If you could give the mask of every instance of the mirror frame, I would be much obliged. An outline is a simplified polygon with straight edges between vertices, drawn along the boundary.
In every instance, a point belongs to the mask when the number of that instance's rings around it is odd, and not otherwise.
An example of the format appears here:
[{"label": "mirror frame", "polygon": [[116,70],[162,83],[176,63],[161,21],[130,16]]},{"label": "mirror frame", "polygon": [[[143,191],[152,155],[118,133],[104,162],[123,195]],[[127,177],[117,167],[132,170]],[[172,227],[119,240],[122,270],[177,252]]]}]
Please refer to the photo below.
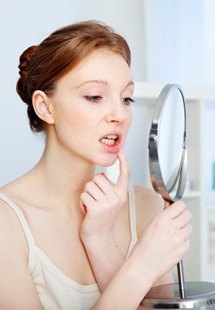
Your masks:
[{"label": "mirror frame", "polygon": [[[149,151],[149,163],[151,182],[154,189],[157,192],[162,196],[165,201],[173,202],[177,200],[181,199],[185,189],[187,176],[187,159],[186,136],[187,119],[186,110],[186,102],[182,91],[179,85],[175,84],[167,84],[162,90],[157,100],[156,106],[152,120],[151,127],[149,135],[148,147]],[[161,167],[159,161],[158,147],[159,143],[160,126],[162,117],[162,113],[167,99],[171,92],[176,89],[179,91],[182,99],[184,111],[184,125],[183,140],[180,157],[178,162],[169,179],[165,185],[165,183],[162,174]]]}]

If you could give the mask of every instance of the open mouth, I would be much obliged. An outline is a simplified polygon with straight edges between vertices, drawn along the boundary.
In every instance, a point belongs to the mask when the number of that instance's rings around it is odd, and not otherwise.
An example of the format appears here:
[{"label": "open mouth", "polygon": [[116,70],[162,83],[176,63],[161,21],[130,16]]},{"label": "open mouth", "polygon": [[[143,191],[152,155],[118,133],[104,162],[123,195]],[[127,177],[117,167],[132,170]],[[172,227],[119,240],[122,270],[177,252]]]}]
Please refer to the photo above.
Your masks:
[{"label": "open mouth", "polygon": [[108,135],[101,139],[101,142],[106,145],[111,146],[117,145],[116,144],[119,140],[119,136],[114,134],[115,135]]}]

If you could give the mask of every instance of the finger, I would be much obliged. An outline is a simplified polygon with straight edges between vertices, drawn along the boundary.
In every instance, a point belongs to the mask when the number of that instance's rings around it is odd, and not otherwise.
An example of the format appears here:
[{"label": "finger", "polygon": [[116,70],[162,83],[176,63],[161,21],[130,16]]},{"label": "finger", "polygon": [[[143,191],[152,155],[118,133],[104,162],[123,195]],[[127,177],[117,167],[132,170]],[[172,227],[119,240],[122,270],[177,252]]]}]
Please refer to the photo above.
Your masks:
[{"label": "finger", "polygon": [[186,227],[185,240],[189,239],[192,233],[193,229],[191,224],[188,224]]},{"label": "finger", "polygon": [[88,193],[84,192],[83,192],[80,197],[81,201],[81,204],[85,206],[87,212],[91,210],[95,205],[95,201]]},{"label": "finger", "polygon": [[89,182],[85,185],[85,187],[84,191],[87,193],[93,198],[97,201],[101,199],[104,195],[103,191],[101,190],[100,186],[99,186],[93,181]]},{"label": "finger", "polygon": [[181,229],[187,225],[190,221],[191,217],[191,213],[187,210],[186,210],[179,215],[179,216],[174,219],[176,227],[179,229]]},{"label": "finger", "polygon": [[188,224],[190,221],[192,216],[190,211],[188,210],[183,210],[185,211],[180,214],[180,218],[181,222],[185,223],[184,224],[184,226]]},{"label": "finger", "polygon": [[85,216],[87,212],[87,208],[86,207],[83,203],[83,202],[80,201],[80,205],[81,211],[82,211]]},{"label": "finger", "polygon": [[129,179],[130,175],[128,166],[128,162],[126,156],[121,152],[119,152],[118,155],[120,167],[120,173],[116,184],[116,188],[120,189],[121,188],[126,188],[127,190],[129,183]]},{"label": "finger", "polygon": [[100,174],[105,177],[104,178],[113,186],[116,184],[112,181],[112,180],[108,178],[106,174],[103,172]]},{"label": "finger", "polygon": [[172,219],[174,219],[176,217],[186,209],[186,205],[181,201],[178,201],[172,204],[171,205],[171,206],[163,210],[164,215],[165,214]]},{"label": "finger", "polygon": [[177,231],[177,235],[178,241],[179,239],[182,243],[183,242],[189,239],[191,235],[192,231],[192,226],[190,225],[188,225],[183,228]]},{"label": "finger", "polygon": [[[100,192],[94,194],[94,198],[95,197],[97,202],[103,205],[103,208],[105,205],[109,205],[109,207],[116,205],[121,205],[122,200],[123,202],[121,195],[119,195],[119,191],[116,189],[115,184],[113,186],[107,177],[103,174],[101,175],[99,175],[95,176],[93,180],[100,189]],[[127,194],[127,190],[123,192],[125,192],[126,196]]]},{"label": "finger", "polygon": [[113,189],[113,185],[112,183],[104,173],[96,175],[95,175],[92,181],[96,184],[99,189],[105,194],[110,194],[110,193]]},{"label": "finger", "polygon": [[171,203],[168,201],[164,201],[164,209],[165,209],[171,206]]}]

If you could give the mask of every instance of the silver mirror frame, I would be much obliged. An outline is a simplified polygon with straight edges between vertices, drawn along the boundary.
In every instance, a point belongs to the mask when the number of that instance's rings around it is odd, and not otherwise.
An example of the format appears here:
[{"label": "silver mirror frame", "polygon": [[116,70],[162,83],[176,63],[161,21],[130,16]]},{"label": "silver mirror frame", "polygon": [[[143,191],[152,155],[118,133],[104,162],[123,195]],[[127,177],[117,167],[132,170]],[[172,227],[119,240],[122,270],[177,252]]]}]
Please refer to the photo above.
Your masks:
[{"label": "silver mirror frame", "polygon": [[[150,131],[148,144],[149,154],[149,163],[151,182],[153,187],[155,191],[162,195],[165,201],[173,202],[180,199],[183,195],[185,189],[187,176],[187,160],[186,137],[186,121],[187,117],[186,112],[186,102],[182,91],[180,87],[176,84],[167,84],[162,90],[158,98],[153,117]],[[162,113],[167,99],[170,94],[176,88],[180,93],[182,98],[184,109],[184,124],[183,141],[182,145],[181,154],[178,163],[166,184],[165,183],[163,178],[161,169],[159,161],[158,148],[159,141],[160,125],[162,117]],[[171,194],[174,190],[174,194]]]}]

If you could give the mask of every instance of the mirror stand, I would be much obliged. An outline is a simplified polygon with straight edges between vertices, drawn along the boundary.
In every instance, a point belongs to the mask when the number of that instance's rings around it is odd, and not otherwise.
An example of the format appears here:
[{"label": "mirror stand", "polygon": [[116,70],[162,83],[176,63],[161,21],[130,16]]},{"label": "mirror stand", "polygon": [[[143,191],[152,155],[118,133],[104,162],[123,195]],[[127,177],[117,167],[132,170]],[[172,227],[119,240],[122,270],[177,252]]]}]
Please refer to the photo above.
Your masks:
[{"label": "mirror stand", "polygon": [[[181,199],[185,189],[187,173],[186,127],[186,104],[182,90],[177,84],[168,84],[162,90],[158,98],[154,113],[149,136],[149,141],[148,145],[149,151],[149,166],[152,185],[155,191],[161,195],[163,199],[171,204],[175,201]],[[177,264],[178,282],[154,287],[148,293],[142,303],[145,309],[200,309],[204,310],[215,309],[215,284],[207,282],[184,282],[183,262],[182,261]],[[174,135],[167,139],[169,134]],[[179,128],[180,134],[176,135]],[[167,124],[169,124],[168,130],[166,130]],[[176,149],[172,148],[176,143]],[[163,142],[163,147],[160,146]]]}]

